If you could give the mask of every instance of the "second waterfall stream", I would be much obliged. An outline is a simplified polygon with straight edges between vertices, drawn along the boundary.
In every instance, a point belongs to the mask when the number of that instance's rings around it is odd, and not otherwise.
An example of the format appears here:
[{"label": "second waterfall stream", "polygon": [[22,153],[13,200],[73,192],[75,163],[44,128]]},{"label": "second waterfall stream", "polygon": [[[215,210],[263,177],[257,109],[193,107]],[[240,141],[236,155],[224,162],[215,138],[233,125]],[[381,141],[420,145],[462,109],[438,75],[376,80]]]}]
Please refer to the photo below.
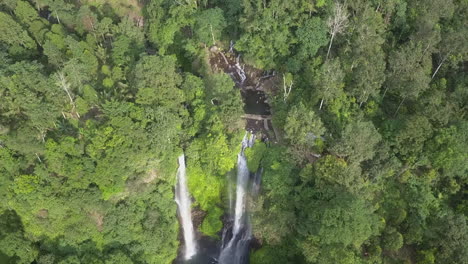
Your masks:
[{"label": "second waterfall stream", "polygon": [[220,255],[218,260],[220,264],[241,264],[248,263],[249,246],[252,234],[249,216],[247,213],[247,198],[249,194],[254,188],[249,188],[250,173],[247,164],[247,160],[244,151],[246,148],[254,146],[255,136],[251,135],[249,139],[246,134],[243,139],[241,149],[238,155],[237,167],[236,198],[233,220],[234,222],[233,227],[230,231],[225,227],[223,234]]}]

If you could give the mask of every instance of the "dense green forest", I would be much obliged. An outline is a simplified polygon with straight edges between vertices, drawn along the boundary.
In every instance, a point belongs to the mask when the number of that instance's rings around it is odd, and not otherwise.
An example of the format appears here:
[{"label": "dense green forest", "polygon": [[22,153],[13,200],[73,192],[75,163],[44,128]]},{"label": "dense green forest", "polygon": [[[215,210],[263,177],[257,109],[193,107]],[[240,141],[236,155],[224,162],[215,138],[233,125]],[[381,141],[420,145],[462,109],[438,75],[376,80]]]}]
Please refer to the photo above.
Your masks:
[{"label": "dense green forest", "polygon": [[178,155],[185,152],[190,193],[194,199],[193,207],[202,216],[196,229],[203,234],[218,240],[223,226],[222,217],[226,208],[226,174],[233,170],[245,128],[243,101],[239,90],[230,76],[212,65],[213,55],[234,48],[246,65],[260,72],[273,73],[266,91],[276,138],[265,144],[259,140],[247,153],[251,171],[264,168],[260,196],[251,204],[253,233],[257,246],[251,249],[250,264],[312,263],[317,264],[412,264],[468,264],[468,0],[53,0],[0,0],[0,233],[0,263],[171,264],[178,255],[180,232],[174,195]]}]

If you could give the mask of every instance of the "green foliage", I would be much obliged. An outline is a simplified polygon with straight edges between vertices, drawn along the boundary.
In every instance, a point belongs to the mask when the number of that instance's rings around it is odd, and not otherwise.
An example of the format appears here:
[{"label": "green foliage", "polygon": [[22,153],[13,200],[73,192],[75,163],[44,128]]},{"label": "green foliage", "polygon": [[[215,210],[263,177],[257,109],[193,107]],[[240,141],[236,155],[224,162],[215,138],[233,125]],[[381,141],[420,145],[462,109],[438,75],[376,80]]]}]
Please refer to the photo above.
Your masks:
[{"label": "green foliage", "polygon": [[9,45],[9,46],[20,45],[26,49],[35,49],[36,46],[34,41],[23,28],[6,13],[0,12],[0,35],[1,37],[0,41],[5,43]]},{"label": "green foliage", "polygon": [[403,237],[399,232],[394,229],[391,229],[385,232],[383,239],[383,248],[387,250],[391,250],[395,251],[399,249],[403,246]]},{"label": "green foliage", "polygon": [[181,5],[167,0],[150,1],[145,7],[146,18],[148,19],[147,27],[148,37],[153,44],[157,46],[161,54],[165,54],[166,50],[174,43],[175,36],[180,29],[191,22],[191,17],[195,10],[196,2],[187,2]]},{"label": "green foliage", "polygon": [[200,230],[203,234],[214,237],[217,237],[218,232],[223,228],[223,224],[221,220],[220,221],[221,216],[222,218],[223,212],[220,208],[215,206],[210,208],[208,214],[206,215],[200,228]]},{"label": "green foliage", "polygon": [[[247,207],[256,243],[250,253],[250,263],[334,264],[339,263],[441,263],[466,264],[468,237],[466,220],[468,172],[466,86],[468,3],[461,0],[391,0],[387,1],[271,0],[132,1],[116,0],[5,0],[0,2],[0,219],[0,262],[49,264],[56,263],[147,263],[170,264],[177,258],[180,234],[173,189],[176,180],[177,156],[184,152],[187,159],[188,184],[197,218],[196,228],[204,235],[218,239],[227,209],[227,182],[235,172],[235,166],[246,124],[240,89],[253,89],[265,92],[273,123],[261,137],[270,139],[245,150],[250,172],[263,172],[259,192],[247,198]],[[230,60],[237,57],[248,78],[243,84],[235,84],[231,76],[234,65],[225,65],[220,51]],[[341,3],[346,21],[335,38],[333,27]],[[216,53],[209,50],[211,44],[220,47]]]},{"label": "green foliage", "polygon": [[255,264],[272,264],[289,263],[293,263],[298,261],[298,259],[294,257],[295,252],[290,248],[286,245],[282,246],[264,246],[258,250],[254,251],[250,256],[250,263]]},{"label": "green foliage", "polygon": [[223,15],[223,11],[218,8],[209,8],[211,9],[204,10],[198,13],[195,19],[194,32],[195,36],[199,41],[208,45],[215,45],[217,40],[220,40],[222,32],[226,26],[226,22]]},{"label": "green foliage", "polygon": [[315,92],[315,96],[322,100],[321,105],[325,102],[329,102],[334,100],[338,98],[342,95],[344,85],[343,80],[345,76],[341,68],[340,61],[337,59],[333,59],[335,60],[326,61],[318,70],[313,73],[313,79],[312,83],[314,87]]},{"label": "green foliage", "polygon": [[28,194],[35,191],[39,187],[38,182],[39,184],[39,179],[37,176],[31,175],[21,175],[15,178],[13,187],[15,194],[20,195],[24,194]]},{"label": "green foliage", "polygon": [[[196,199],[195,205],[199,205],[203,210],[209,210],[211,206],[216,206],[219,200],[220,195],[222,190],[223,184],[222,178],[207,174],[200,167],[195,167],[190,169],[188,173],[190,174],[188,183],[191,195]],[[200,185],[205,182],[209,182],[212,184],[202,186]]]},{"label": "green foliage", "polygon": [[431,123],[425,117],[414,115],[405,120],[403,125],[404,129],[400,130],[395,136],[396,145],[398,149],[399,154],[405,157],[409,157],[414,156],[420,154],[423,148],[425,141],[430,138],[433,132]]},{"label": "green foliage", "polygon": [[369,98],[376,98],[385,79],[385,54],[382,48],[385,40],[383,36],[385,29],[384,21],[381,14],[373,8],[366,2],[356,1],[350,4],[357,6],[353,8],[357,12],[363,12],[358,14],[352,22],[355,26],[352,34],[350,50],[345,51],[350,52],[349,56],[350,72],[350,84],[347,88],[352,96],[361,104],[368,101]]},{"label": "green foliage", "polygon": [[[329,201],[323,200],[319,200],[309,204],[304,204],[302,207],[303,210],[300,216],[305,224],[304,230],[300,232],[306,236],[316,237],[323,245],[339,244],[345,247],[349,245],[359,246],[372,235],[377,234],[378,222],[377,216],[373,213],[373,209],[361,198],[353,196],[345,192],[336,192]],[[301,198],[304,199],[309,194],[303,194]],[[318,225],[313,224],[317,221]]]},{"label": "green foliage", "polygon": [[292,143],[290,144],[297,145],[307,147],[313,147],[316,143],[317,140],[325,134],[325,129],[319,117],[311,110],[306,108],[302,103],[297,106],[293,106],[289,112],[286,121],[284,128],[286,134],[286,138]]},{"label": "green foliage", "polygon": [[136,102],[143,105],[159,105],[170,108],[171,107],[177,107],[183,99],[182,91],[178,88],[181,83],[182,79],[179,74],[175,71],[176,65],[176,58],[167,56],[144,56],[137,64],[134,70],[134,77],[133,81],[134,85],[138,90],[136,96]]},{"label": "green foliage", "polygon": [[465,245],[468,240],[468,227],[466,221],[466,217],[463,215],[455,214],[449,209],[445,215],[435,220],[431,230],[429,232],[428,243],[434,248],[438,249],[435,253],[436,263],[449,263],[460,264],[466,262],[468,251]]},{"label": "green foliage", "polygon": [[313,17],[310,19],[305,20],[304,24],[299,27],[296,32],[298,49],[296,55],[292,57],[288,60],[288,70],[292,72],[296,72],[300,71],[303,66],[304,61],[306,61],[312,57],[315,56],[319,49],[320,48],[328,43],[327,30],[326,25],[322,19],[318,17]]},{"label": "green foliage", "polygon": [[38,253],[38,249],[37,248],[32,241],[30,241],[25,237],[20,218],[12,211],[4,211],[0,216],[0,246],[2,249],[2,253],[11,258],[16,259],[15,263],[19,263],[23,264],[31,263],[36,257]]},{"label": "green foliage", "polygon": [[317,187],[325,187],[329,184],[332,184],[342,186],[354,193],[358,193],[366,185],[365,181],[362,177],[359,167],[352,164],[349,165],[343,160],[330,155],[327,155],[312,166],[308,166],[304,168],[300,175],[302,180],[305,182],[314,182]]},{"label": "green foliage", "polygon": [[423,56],[424,46],[419,43],[410,42],[410,43],[402,47],[401,49],[393,51],[389,56],[389,74],[387,77],[387,89],[399,95],[403,99],[416,99],[421,93],[427,89],[430,79],[428,74],[430,65],[429,57]]},{"label": "green foliage", "polygon": [[[221,193],[224,189],[223,178],[207,174],[199,167],[194,164],[189,166],[188,175],[189,182],[188,182],[190,193],[195,198],[196,204],[203,210],[208,211],[208,213],[205,217],[201,226],[200,231],[209,236],[216,236],[222,227],[221,216],[223,215],[223,211],[218,208]],[[211,184],[205,184],[209,182]]]},{"label": "green foliage", "polygon": [[375,152],[375,148],[381,139],[380,135],[371,122],[365,122],[358,120],[348,124],[344,129],[341,137],[332,148],[332,149],[338,156],[342,157],[346,157],[352,162],[359,162],[367,160],[373,158]]},{"label": "green foliage", "polygon": [[317,52],[319,48],[327,44],[328,40],[326,36],[326,28],[325,24],[321,19],[317,17],[306,20],[303,26],[299,27],[296,33],[298,38],[298,42],[301,43],[300,49],[298,55],[302,57],[307,58],[314,56]]},{"label": "green foliage", "polygon": [[206,89],[206,95],[213,112],[218,112],[221,123],[226,126],[228,130],[233,131],[239,129],[243,123],[239,120],[243,112],[242,108],[243,106],[238,89],[233,89],[234,83],[230,76],[224,73],[214,73],[216,74],[211,74],[206,77],[205,85]]},{"label": "green foliage", "polygon": [[248,166],[250,172],[255,172],[259,169],[263,156],[266,155],[267,149],[266,144],[257,140],[253,146],[254,147],[248,148],[244,150],[246,158],[247,158],[248,162],[247,166]]},{"label": "green foliage", "polygon": [[280,244],[292,231],[296,222],[296,217],[294,209],[294,203],[291,197],[294,193],[295,173],[293,173],[293,164],[289,162],[284,148],[276,146],[268,148],[268,153],[263,157],[262,164],[264,169],[262,177],[262,188],[263,194],[259,200],[254,204],[253,231],[256,237],[263,239],[269,244],[274,245]]},{"label": "green foliage", "polygon": [[466,127],[466,123],[458,127],[452,126],[439,130],[433,139],[428,143],[429,155],[433,165],[437,168],[441,168],[447,176],[458,175],[464,178],[468,169],[466,161],[468,158],[468,154],[466,146],[468,140],[465,127]]}]

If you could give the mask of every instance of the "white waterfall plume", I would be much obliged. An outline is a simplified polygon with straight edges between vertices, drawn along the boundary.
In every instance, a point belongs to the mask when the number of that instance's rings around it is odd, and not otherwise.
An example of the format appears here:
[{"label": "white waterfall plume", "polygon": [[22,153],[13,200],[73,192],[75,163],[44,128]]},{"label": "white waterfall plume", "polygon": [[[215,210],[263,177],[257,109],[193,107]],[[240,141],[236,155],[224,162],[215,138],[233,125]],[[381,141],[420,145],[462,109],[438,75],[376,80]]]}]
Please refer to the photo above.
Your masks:
[{"label": "white waterfall plume", "polygon": [[193,257],[197,252],[194,229],[191,214],[191,202],[189,193],[187,185],[186,172],[185,160],[185,156],[183,154],[178,158],[179,166],[177,173],[177,182],[175,190],[175,200],[178,206],[178,210],[181,221],[183,232],[185,247],[184,258],[187,260]]},{"label": "white waterfall plume", "polygon": [[249,192],[256,189],[256,187],[249,187],[250,172],[247,166],[247,160],[244,151],[247,147],[252,147],[255,141],[255,136],[251,135],[249,139],[246,134],[243,139],[240,153],[238,154],[237,171],[236,199],[235,203],[234,220],[234,225],[232,229],[232,235],[228,242],[224,240],[229,236],[227,230],[224,230],[223,235],[223,243],[219,259],[219,264],[240,264],[247,263],[248,259],[248,253],[250,240],[252,235],[250,222],[247,213],[247,199]]}]

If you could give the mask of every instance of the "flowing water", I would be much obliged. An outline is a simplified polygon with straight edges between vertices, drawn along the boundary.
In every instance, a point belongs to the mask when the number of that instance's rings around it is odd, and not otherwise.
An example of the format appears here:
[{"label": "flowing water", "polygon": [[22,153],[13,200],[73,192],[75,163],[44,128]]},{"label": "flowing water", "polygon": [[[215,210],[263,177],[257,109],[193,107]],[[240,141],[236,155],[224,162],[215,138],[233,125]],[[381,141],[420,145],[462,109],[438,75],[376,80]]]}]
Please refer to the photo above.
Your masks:
[{"label": "flowing water", "polygon": [[[185,243],[184,260],[180,256],[174,263],[193,264],[245,264],[249,263],[250,242],[252,241],[252,232],[248,210],[248,200],[257,198],[260,188],[262,171],[261,167],[256,173],[250,173],[247,166],[247,160],[243,150],[252,147],[255,141],[255,135],[247,136],[243,138],[236,168],[237,174],[233,173],[226,174],[227,186],[228,209],[223,219],[224,228],[221,233],[221,241],[201,235],[195,246],[193,225],[190,216],[190,200],[186,185],[184,158],[179,156],[178,186],[179,191],[176,187],[176,199],[183,228]],[[245,105],[244,110],[246,114],[261,115],[270,115],[270,109],[265,94],[261,89],[257,89],[263,81],[275,75],[259,76],[262,72],[253,68],[240,63],[240,57],[227,56],[220,52],[210,58],[210,63],[215,71],[221,69],[231,76],[236,85],[240,90]],[[255,120],[246,120],[246,130],[257,132],[269,129],[264,123],[260,124]]]},{"label": "flowing water", "polygon": [[177,173],[177,182],[175,190],[175,200],[178,206],[178,210],[181,221],[182,226],[185,245],[184,258],[187,260],[193,257],[197,253],[197,249],[195,240],[195,236],[191,214],[191,203],[190,196],[188,191],[186,175],[185,157],[183,154],[178,158],[179,166]]},{"label": "flowing water", "polygon": [[231,231],[226,228],[223,232],[222,244],[219,259],[219,264],[241,264],[248,263],[249,246],[252,234],[249,216],[247,213],[247,198],[253,188],[249,188],[250,173],[247,166],[247,160],[244,152],[245,148],[250,147],[254,144],[255,138],[253,134],[249,139],[246,134],[243,140],[241,150],[238,155],[237,170],[237,175],[236,196],[234,216],[233,215],[234,225]]}]

